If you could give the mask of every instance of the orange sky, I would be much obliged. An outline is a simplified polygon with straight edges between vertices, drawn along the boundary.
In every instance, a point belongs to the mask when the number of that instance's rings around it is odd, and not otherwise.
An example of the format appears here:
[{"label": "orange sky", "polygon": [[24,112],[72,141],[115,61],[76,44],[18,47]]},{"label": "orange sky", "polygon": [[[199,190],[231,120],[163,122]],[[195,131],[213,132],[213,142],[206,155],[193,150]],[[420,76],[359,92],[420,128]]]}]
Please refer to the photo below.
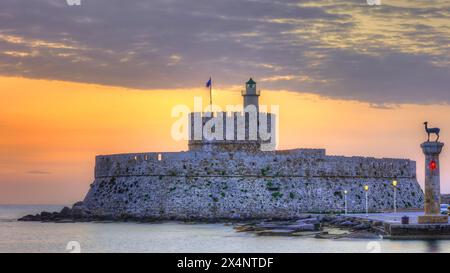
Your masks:
[{"label": "orange sky", "polygon": [[[82,199],[93,179],[94,158],[96,154],[161,151],[178,151],[187,149],[186,141],[178,142],[171,139],[170,131],[172,124],[176,119],[171,117],[172,107],[178,104],[186,104],[192,108],[194,95],[201,95],[208,101],[208,89],[186,90],[136,90],[105,86],[56,81],[36,80],[21,78],[0,77],[0,204],[69,204]],[[428,120],[434,125],[443,127],[441,138],[445,143],[450,137],[450,106],[443,105],[401,105],[393,109],[372,108],[368,103],[329,99],[313,95],[282,91],[268,91],[260,84],[262,90],[261,103],[280,105],[280,149],[297,148],[327,148],[327,154],[409,158],[418,161],[418,174],[421,185],[423,174],[423,159],[419,145],[426,138],[421,122]],[[232,90],[215,90],[214,101],[224,107],[226,103],[237,104],[241,102],[239,87]],[[442,157],[443,170],[441,183],[443,192],[450,192],[450,159],[445,148]]]}]

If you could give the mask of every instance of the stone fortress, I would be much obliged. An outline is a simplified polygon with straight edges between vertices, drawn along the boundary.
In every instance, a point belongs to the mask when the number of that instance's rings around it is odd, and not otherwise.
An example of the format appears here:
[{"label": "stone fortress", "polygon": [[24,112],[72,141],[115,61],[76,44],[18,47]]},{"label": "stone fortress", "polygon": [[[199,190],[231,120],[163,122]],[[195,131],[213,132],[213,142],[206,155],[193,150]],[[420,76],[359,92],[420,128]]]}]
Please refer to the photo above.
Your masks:
[{"label": "stone fortress", "polygon": [[[304,213],[338,213],[344,211],[344,196],[346,191],[348,212],[365,212],[365,197],[364,186],[369,185],[368,203],[370,212],[389,210],[393,209],[393,195],[392,180],[397,180],[397,205],[398,209],[423,207],[424,196],[416,178],[416,162],[406,159],[399,159],[333,156],[327,155],[324,149],[260,150],[267,139],[262,139],[258,132],[256,137],[250,138],[249,115],[237,112],[223,116],[223,124],[213,129],[226,131],[232,126],[232,135],[237,136],[238,124],[244,124],[245,136],[240,139],[233,137],[223,139],[205,138],[201,135],[195,137],[195,128],[198,124],[205,125],[211,117],[200,113],[193,113],[189,116],[190,128],[189,150],[184,152],[173,152],[103,155],[96,156],[95,180],[83,202],[78,205],[91,214],[100,217],[190,220],[253,219],[264,218],[283,219],[294,218]],[[251,78],[246,84],[246,89],[242,93],[245,106],[252,106],[259,110],[258,100],[260,93],[256,88],[256,83]],[[268,132],[273,133],[276,115],[261,113],[257,109],[258,117],[258,126],[265,126]]]}]

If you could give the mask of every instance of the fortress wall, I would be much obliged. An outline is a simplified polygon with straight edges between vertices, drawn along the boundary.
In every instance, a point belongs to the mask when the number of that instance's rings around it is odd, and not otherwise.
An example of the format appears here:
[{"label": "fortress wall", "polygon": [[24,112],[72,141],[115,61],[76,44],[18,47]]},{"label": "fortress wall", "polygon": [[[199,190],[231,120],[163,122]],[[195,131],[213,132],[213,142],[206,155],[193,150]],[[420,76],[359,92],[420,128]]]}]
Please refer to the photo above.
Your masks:
[{"label": "fortress wall", "polygon": [[379,211],[392,208],[393,194],[391,182],[394,178],[398,180],[397,203],[399,208],[417,208],[423,205],[423,193],[415,178],[415,162],[401,159],[381,159],[357,157],[326,156],[323,149],[299,149],[254,154],[242,153],[219,153],[215,154],[190,152],[172,153],[162,153],[162,161],[157,161],[158,153],[128,154],[97,157],[95,180],[83,204],[96,215],[103,215],[145,217],[160,219],[198,219],[289,218],[297,216],[305,212],[342,212],[344,207],[343,191],[348,190],[348,211],[361,212],[365,209],[363,185],[367,184],[370,188],[369,205],[371,211]]},{"label": "fortress wall", "polygon": [[[274,152],[244,153],[237,152],[229,153],[222,152],[218,153],[192,152],[170,153],[154,153],[129,154],[106,156],[97,156],[96,160],[95,177],[98,178],[110,176],[132,176],[136,175],[143,176],[149,175],[188,176],[288,176],[311,177],[339,177],[362,178],[368,177],[381,178],[415,178],[415,162],[404,159],[380,159],[360,157],[326,156],[324,150],[318,149],[299,149],[287,152],[280,151]],[[162,161],[158,160],[158,154],[162,155]]]},{"label": "fortress wall", "polygon": [[[369,201],[370,212],[393,208],[393,193],[389,180],[369,179],[364,180],[347,178],[334,179],[326,178],[302,178],[296,177],[276,178],[235,177],[225,179],[220,177],[171,177],[167,176],[155,177],[141,176],[139,177],[114,177],[97,179],[83,204],[97,215],[112,215],[120,218],[126,215],[137,217],[148,217],[154,219],[210,219],[293,218],[306,212],[319,213],[344,212],[344,189],[348,190],[348,208],[350,212],[363,212],[365,208],[365,194],[363,190],[363,185],[368,184],[370,188]],[[399,186],[397,194],[397,208],[409,208],[420,207],[423,202],[423,195],[416,181],[412,179],[399,179]]]}]

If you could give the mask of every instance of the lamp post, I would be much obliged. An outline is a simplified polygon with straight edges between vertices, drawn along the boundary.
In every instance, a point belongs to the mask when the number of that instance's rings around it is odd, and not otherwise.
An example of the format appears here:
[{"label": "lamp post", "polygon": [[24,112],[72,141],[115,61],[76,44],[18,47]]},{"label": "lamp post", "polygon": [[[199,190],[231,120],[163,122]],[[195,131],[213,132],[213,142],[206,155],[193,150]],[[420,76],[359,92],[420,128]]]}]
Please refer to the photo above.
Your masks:
[{"label": "lamp post", "polygon": [[368,217],[368,195],[369,187],[368,185],[364,185],[365,197],[365,201],[366,213],[366,217]]},{"label": "lamp post", "polygon": [[347,208],[347,195],[348,191],[346,190],[344,190],[344,206],[345,214],[346,216],[348,211]]},{"label": "lamp post", "polygon": [[394,209],[394,213],[397,213],[396,198],[396,194],[397,182],[395,179],[392,183],[394,192],[394,205],[393,203]]}]

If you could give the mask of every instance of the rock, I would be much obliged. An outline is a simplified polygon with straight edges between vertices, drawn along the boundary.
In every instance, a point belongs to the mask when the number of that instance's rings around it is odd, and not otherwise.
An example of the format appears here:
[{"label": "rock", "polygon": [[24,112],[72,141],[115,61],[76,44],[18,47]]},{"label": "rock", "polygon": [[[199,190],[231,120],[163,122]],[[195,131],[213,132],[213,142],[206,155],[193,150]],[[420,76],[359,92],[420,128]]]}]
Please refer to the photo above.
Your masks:
[{"label": "rock", "polygon": [[245,225],[244,226],[240,226],[234,227],[234,230],[237,232],[247,232],[254,231],[258,230],[253,226]]},{"label": "rock", "polygon": [[48,212],[44,211],[42,212],[41,212],[39,216],[40,216],[40,220],[43,221],[48,221],[52,220],[53,216],[53,213]]},{"label": "rock", "polygon": [[319,215],[317,219],[321,222],[325,222],[327,223],[332,221],[337,218],[332,216],[326,215]]},{"label": "rock", "polygon": [[44,211],[40,213],[40,216],[44,218],[49,217],[53,214],[52,213]]},{"label": "rock", "polygon": [[86,218],[90,216],[90,213],[84,209],[79,207],[74,207],[73,209],[72,207],[71,214],[70,212],[71,217],[75,219],[79,219]]},{"label": "rock", "polygon": [[379,221],[373,221],[372,224],[373,226],[378,227],[383,225],[383,222]]},{"label": "rock", "polygon": [[292,230],[280,229],[273,229],[271,230],[267,230],[257,231],[256,234],[260,236],[291,236],[293,232]]},{"label": "rock", "polygon": [[279,233],[284,230],[283,234],[285,233],[296,232],[315,231],[319,230],[320,226],[320,222],[314,218],[306,218],[302,220],[277,222],[265,222],[259,223],[252,225],[253,224],[242,225],[235,227],[235,230],[239,232],[253,232],[264,231],[266,234],[269,230],[278,231],[275,233]]},{"label": "rock", "polygon": [[297,232],[300,231],[317,231],[319,229],[319,225],[317,224],[295,224],[291,225],[285,227],[288,229],[291,229]]},{"label": "rock", "polygon": [[319,234],[321,234],[321,232],[319,231],[301,231],[299,232],[294,232],[290,235],[293,236],[301,237],[300,236],[306,237],[311,236],[309,237],[313,237]]},{"label": "rock", "polygon": [[347,229],[346,231],[338,229],[330,229],[332,230],[324,231],[323,231],[319,234],[315,236],[315,238],[324,239],[337,239],[344,238],[350,234],[350,233]]},{"label": "rock", "polygon": [[321,234],[317,234],[313,237],[319,239],[338,239],[342,238],[346,236],[346,234],[335,234],[323,233],[319,233]]},{"label": "rock", "polygon": [[320,221],[318,219],[314,218],[308,218],[306,219],[298,220],[294,223],[299,224],[320,224]]},{"label": "rock", "polygon": [[353,230],[365,230],[370,229],[371,226],[368,224],[366,223],[362,223],[357,225],[352,227]]},{"label": "rock", "polygon": [[69,207],[65,207],[60,211],[59,215],[62,216],[66,216],[66,217],[70,216],[71,212],[71,209]]},{"label": "rock", "polygon": [[81,201],[74,203],[72,207],[72,208],[77,207],[82,207],[83,206],[83,202]]},{"label": "rock", "polygon": [[18,219],[18,221],[40,221],[41,219],[39,215],[27,215],[23,217]]},{"label": "rock", "polygon": [[347,220],[345,219],[341,216],[338,216],[336,217],[330,221],[331,226],[332,225],[336,225],[341,223]]},{"label": "rock", "polygon": [[57,220],[54,222],[59,223],[73,223],[74,221],[70,219],[60,219],[62,220]]},{"label": "rock", "polygon": [[33,215],[27,215],[23,217],[18,219],[18,221],[33,221],[52,222],[56,222],[60,223],[65,222],[75,222],[73,221],[82,222],[93,221],[102,217],[93,217],[90,211],[86,210],[83,206],[83,202],[76,202],[72,207],[72,209],[68,207],[64,207],[60,212],[50,212],[44,211],[39,214]]},{"label": "rock", "polygon": [[351,233],[345,236],[345,238],[360,239],[380,239],[380,236],[374,233],[365,231],[359,231],[357,232]]},{"label": "rock", "polygon": [[93,220],[89,211],[85,210],[82,205],[82,202],[78,202],[73,205],[72,209],[68,207],[64,207],[60,212],[50,212],[44,211],[39,214],[34,215],[27,215],[17,220],[21,221],[33,221],[56,222],[73,222],[74,220],[79,221],[89,221]]},{"label": "rock", "polygon": [[265,229],[286,229],[286,225],[287,226],[293,223],[287,222],[277,222],[269,223],[263,222],[255,225],[256,228]]},{"label": "rock", "polygon": [[338,225],[342,227],[352,227],[358,225],[358,224],[351,221],[345,221],[338,224]]}]

